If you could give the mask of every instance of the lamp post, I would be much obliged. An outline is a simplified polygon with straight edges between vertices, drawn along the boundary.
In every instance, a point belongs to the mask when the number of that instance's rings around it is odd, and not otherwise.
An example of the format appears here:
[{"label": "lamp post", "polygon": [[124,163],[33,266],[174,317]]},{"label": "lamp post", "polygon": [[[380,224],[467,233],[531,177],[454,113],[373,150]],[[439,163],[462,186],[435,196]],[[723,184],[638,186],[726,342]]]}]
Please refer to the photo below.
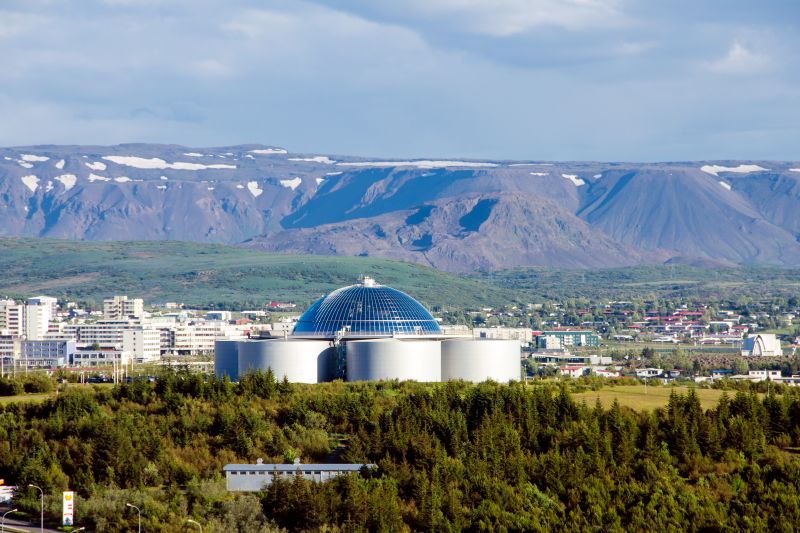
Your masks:
[{"label": "lamp post", "polygon": [[203,530],[201,525],[196,521],[192,519],[188,519],[186,520],[189,524],[190,523],[197,525],[199,529],[200,533],[202,533]]},{"label": "lamp post", "polygon": [[141,533],[141,512],[140,508],[136,506],[126,502],[126,506],[136,509],[138,514],[138,533]]},{"label": "lamp post", "polygon": [[6,515],[10,513],[16,512],[19,509],[15,508],[6,512],[2,515],[2,519],[0,522],[0,532],[4,532],[4,523]]},{"label": "lamp post", "polygon": [[37,485],[29,484],[28,486],[31,488],[35,488],[39,490],[41,494],[41,503],[40,508],[41,512],[40,523],[40,532],[43,533],[43,500],[44,498],[43,489]]}]

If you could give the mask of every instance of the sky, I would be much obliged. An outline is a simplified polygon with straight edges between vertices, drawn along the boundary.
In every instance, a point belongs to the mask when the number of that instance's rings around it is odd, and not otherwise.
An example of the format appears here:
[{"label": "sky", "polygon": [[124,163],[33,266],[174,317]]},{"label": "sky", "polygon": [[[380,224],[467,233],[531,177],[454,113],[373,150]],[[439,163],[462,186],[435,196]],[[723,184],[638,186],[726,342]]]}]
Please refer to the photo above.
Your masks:
[{"label": "sky", "polygon": [[658,161],[737,159],[800,160],[800,3],[795,0],[292,0],[0,0],[0,145],[63,144],[171,143],[200,147],[256,143],[284,147],[293,152],[390,157],[446,157],[555,160]]}]

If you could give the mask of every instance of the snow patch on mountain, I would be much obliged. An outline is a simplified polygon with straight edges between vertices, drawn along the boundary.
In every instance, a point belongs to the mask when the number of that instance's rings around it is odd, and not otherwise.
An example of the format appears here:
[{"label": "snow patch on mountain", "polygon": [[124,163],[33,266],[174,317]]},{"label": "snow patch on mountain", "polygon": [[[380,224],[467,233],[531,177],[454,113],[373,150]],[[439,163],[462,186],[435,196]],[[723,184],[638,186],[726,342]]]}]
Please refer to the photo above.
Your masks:
[{"label": "snow patch on mountain", "polygon": [[530,172],[530,175],[536,176],[540,176],[540,177],[549,175],[549,173],[543,172]]},{"label": "snow patch on mountain", "polygon": [[16,162],[23,168],[29,169],[33,168],[33,164],[31,163],[20,160]]},{"label": "snow patch on mountain", "polygon": [[288,161],[303,162],[311,162],[327,164],[333,164],[337,162],[326,156],[313,156],[315,157],[299,158],[288,158]]},{"label": "snow patch on mountain", "polygon": [[289,152],[285,149],[279,148],[269,148],[267,149],[262,149],[250,150],[249,152],[253,154],[262,155],[273,155],[286,154]]},{"label": "snow patch on mountain", "polygon": [[258,187],[258,183],[255,181],[251,181],[247,183],[247,187],[250,192],[253,196],[257,198],[259,196],[263,193],[263,189],[262,189]]},{"label": "snow patch on mountain", "polygon": [[105,163],[101,162],[90,162],[88,163],[84,163],[90,170],[101,171],[105,170],[107,169],[107,165]]},{"label": "snow patch on mountain", "polygon": [[125,176],[122,176],[114,178],[114,182],[115,181],[119,183],[123,183],[130,182],[131,180],[129,177]]},{"label": "snow patch on mountain", "polygon": [[790,168],[789,171],[793,172],[797,172],[800,173],[800,168]]},{"label": "snow patch on mountain", "polygon": [[89,182],[102,181],[106,182],[111,181],[110,178],[94,174],[95,173],[90,173],[89,178]]},{"label": "snow patch on mountain", "polygon": [[45,188],[45,192],[50,192],[54,187],[53,182],[49,180],[48,180],[47,184]]},{"label": "snow patch on mountain", "polygon": [[55,163],[55,167],[60,170],[64,168],[65,164],[65,160],[63,159],[62,159]]},{"label": "snow patch on mountain", "polygon": [[576,187],[581,187],[579,186],[585,185],[585,181],[578,176],[577,175],[569,174],[562,174],[562,177],[571,181]]},{"label": "snow patch on mountain", "polygon": [[40,156],[29,154],[23,154],[21,157],[22,160],[29,162],[41,162],[48,161],[50,158],[46,156]]},{"label": "snow patch on mountain", "polygon": [[316,183],[317,185],[321,185],[325,180],[325,178],[321,178],[317,177],[316,179]]},{"label": "snow patch on mountain", "polygon": [[466,167],[481,168],[498,167],[496,163],[458,161],[440,160],[418,160],[416,161],[378,161],[356,162],[340,162],[336,164],[339,166],[362,167],[377,167],[381,168],[390,167],[402,167],[431,168]]},{"label": "snow patch on mountain", "polygon": [[729,184],[725,182],[720,180],[718,183],[724,188],[730,191],[731,189],[732,191],[732,186]]},{"label": "snow patch on mountain", "polygon": [[294,190],[301,185],[302,181],[301,177],[296,177],[292,179],[280,180],[280,184],[283,186]]},{"label": "snow patch on mountain", "polygon": [[700,170],[717,177],[719,172],[744,173],[763,171],[769,170],[758,165],[753,165],[741,164],[736,167],[727,167],[719,165],[705,165],[700,168]]},{"label": "snow patch on mountain", "polygon": [[220,164],[214,164],[208,165],[196,163],[182,162],[169,163],[162,159],[158,158],[144,158],[133,156],[102,156],[104,160],[110,161],[119,165],[123,165],[141,169],[156,169],[195,170],[218,169],[236,169],[236,165]]},{"label": "snow patch on mountain", "polygon": [[165,190],[167,189],[167,185],[158,185],[156,188],[160,190]]},{"label": "snow patch on mountain", "polygon": [[343,172],[327,172],[326,175],[329,176],[335,176],[343,174]]},{"label": "snow patch on mountain", "polygon": [[603,177],[602,174],[595,174],[592,178],[599,179]]},{"label": "snow patch on mountain", "polygon": [[204,155],[205,154],[194,152],[186,152],[188,153],[183,153],[184,156],[193,157],[203,157]]},{"label": "snow patch on mountain", "polygon": [[65,191],[68,191],[74,187],[77,182],[77,176],[72,174],[66,174],[55,177],[54,179],[60,182],[64,185]]},{"label": "snow patch on mountain", "polygon": [[28,175],[20,177],[20,179],[25,186],[32,192],[34,192],[37,190],[39,181],[40,181],[38,177],[34,175]]}]

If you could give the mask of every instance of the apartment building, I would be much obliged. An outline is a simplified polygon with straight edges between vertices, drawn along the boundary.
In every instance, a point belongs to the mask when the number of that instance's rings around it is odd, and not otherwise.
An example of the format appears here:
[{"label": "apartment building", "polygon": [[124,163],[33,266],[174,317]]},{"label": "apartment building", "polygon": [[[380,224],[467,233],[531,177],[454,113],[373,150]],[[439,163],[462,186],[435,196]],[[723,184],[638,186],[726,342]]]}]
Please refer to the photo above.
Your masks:
[{"label": "apartment building", "polygon": [[144,304],[143,300],[139,298],[129,300],[127,295],[122,295],[103,300],[103,317],[107,320],[117,320],[131,318],[142,318],[144,315]]}]

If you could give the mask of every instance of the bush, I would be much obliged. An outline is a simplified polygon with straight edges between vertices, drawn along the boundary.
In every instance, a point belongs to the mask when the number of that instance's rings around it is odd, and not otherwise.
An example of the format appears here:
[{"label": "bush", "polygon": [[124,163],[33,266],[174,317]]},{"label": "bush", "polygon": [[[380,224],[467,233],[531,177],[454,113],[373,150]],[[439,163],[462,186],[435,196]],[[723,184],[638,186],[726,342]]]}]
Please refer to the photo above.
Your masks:
[{"label": "bush", "polygon": [[38,373],[34,373],[26,376],[23,382],[24,390],[27,393],[46,393],[54,391],[55,385],[54,380],[50,377],[44,374]]},{"label": "bush", "polygon": [[23,394],[24,390],[23,384],[16,379],[8,378],[0,378],[0,396],[13,396]]}]

